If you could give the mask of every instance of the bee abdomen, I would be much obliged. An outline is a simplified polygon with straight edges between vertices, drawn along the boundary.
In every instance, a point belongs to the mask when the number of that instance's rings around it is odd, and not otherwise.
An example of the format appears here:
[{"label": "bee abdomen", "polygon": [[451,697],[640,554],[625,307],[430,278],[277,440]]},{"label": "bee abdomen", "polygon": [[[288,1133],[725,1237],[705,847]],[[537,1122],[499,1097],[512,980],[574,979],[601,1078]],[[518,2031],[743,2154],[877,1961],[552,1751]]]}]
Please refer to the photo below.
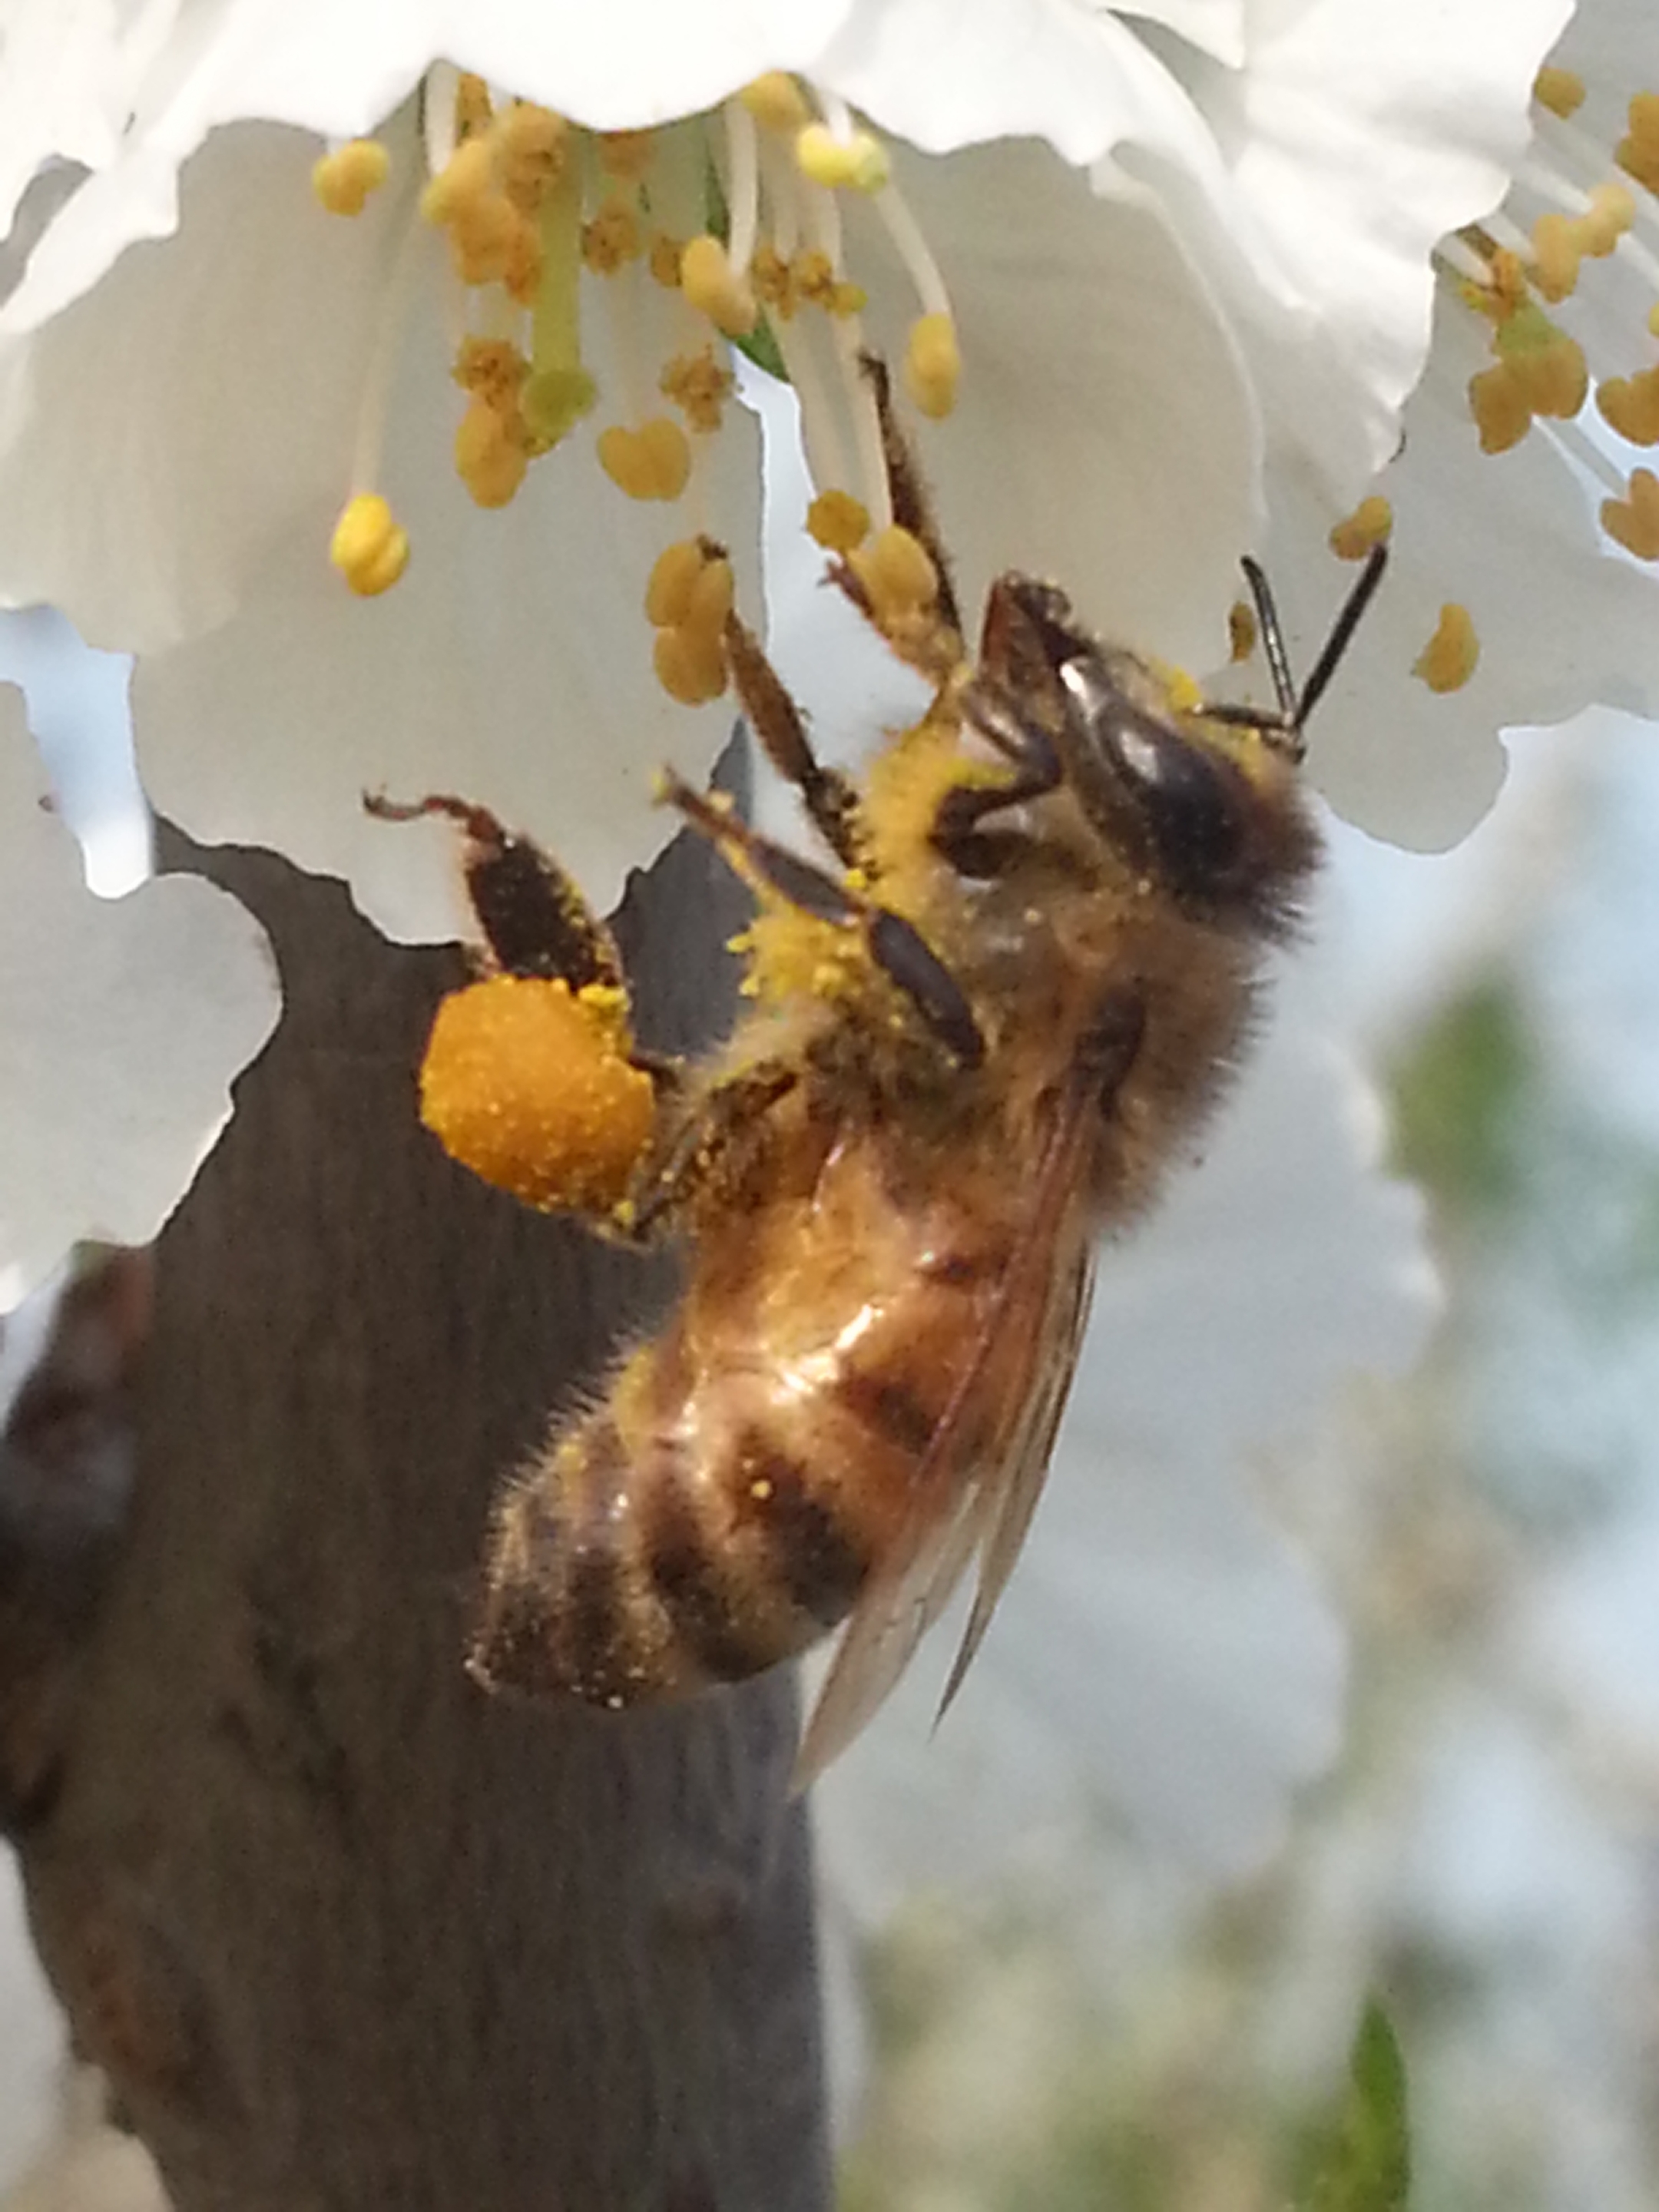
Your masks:
[{"label": "bee abdomen", "polygon": [[508,1488],[499,1506],[487,1557],[484,1614],[469,1659],[472,1672],[492,1686],[571,1693],[614,1709],[753,1675],[805,1648],[846,1614],[869,1569],[858,1534],[817,1494],[812,1474],[757,1421],[731,1430],[707,1417],[702,1426],[684,1417],[630,1456],[611,1408],[599,1408],[556,1436],[545,1456]]}]

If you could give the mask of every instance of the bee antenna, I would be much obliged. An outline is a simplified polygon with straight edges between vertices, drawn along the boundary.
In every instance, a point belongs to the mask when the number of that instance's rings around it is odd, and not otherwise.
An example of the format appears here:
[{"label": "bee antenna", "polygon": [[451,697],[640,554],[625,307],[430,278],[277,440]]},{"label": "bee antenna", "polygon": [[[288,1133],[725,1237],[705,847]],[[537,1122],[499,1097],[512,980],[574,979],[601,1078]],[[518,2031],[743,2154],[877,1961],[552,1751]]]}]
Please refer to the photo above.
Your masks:
[{"label": "bee antenna", "polygon": [[1285,727],[1292,731],[1299,729],[1301,708],[1291,670],[1280,619],[1272,589],[1263,568],[1252,556],[1246,555],[1241,563],[1255,604],[1260,635]]},{"label": "bee antenna", "polygon": [[1323,695],[1346,653],[1382,580],[1389,556],[1386,543],[1373,547],[1334,622],[1324,646],[1303,688],[1296,710],[1296,724],[1300,730]]}]

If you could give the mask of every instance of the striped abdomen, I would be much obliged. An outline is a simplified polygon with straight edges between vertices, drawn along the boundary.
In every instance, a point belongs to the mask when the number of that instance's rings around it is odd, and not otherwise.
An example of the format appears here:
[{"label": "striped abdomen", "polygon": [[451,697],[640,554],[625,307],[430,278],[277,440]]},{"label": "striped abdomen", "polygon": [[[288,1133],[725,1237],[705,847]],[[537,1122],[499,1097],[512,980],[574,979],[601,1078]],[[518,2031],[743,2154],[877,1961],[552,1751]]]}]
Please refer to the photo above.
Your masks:
[{"label": "striped abdomen", "polygon": [[[819,1293],[809,1315],[779,1307],[769,1345],[767,1292],[778,1284],[763,1267],[751,1274],[754,1298],[691,1295],[663,1336],[629,1359],[605,1404],[556,1432],[544,1457],[507,1489],[498,1510],[487,1563],[488,1599],[471,1663],[489,1683],[533,1691],[564,1690],[613,1707],[745,1678],[807,1647],[844,1618],[898,1529],[973,1334],[978,1293],[995,1271],[994,1262],[918,1247],[915,1227],[890,1221],[851,1255],[795,1251],[795,1261]],[[878,1296],[872,1278],[902,1234],[908,1267]]]}]

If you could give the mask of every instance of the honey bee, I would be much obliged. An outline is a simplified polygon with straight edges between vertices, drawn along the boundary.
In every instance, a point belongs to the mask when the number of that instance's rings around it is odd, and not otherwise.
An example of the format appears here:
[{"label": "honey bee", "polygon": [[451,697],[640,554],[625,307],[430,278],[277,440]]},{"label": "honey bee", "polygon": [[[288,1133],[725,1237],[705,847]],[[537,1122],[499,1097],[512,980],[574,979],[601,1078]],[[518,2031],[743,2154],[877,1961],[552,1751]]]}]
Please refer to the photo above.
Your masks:
[{"label": "honey bee", "polygon": [[[558,866],[478,809],[447,797],[379,812],[449,811],[465,826],[469,883],[496,971],[549,981],[607,1023],[600,1077],[646,1088],[647,1109],[617,1170],[536,1193],[624,1237],[681,1237],[690,1249],[684,1295],[657,1336],[623,1352],[599,1396],[556,1415],[542,1449],[509,1480],[495,1510],[471,1669],[483,1683],[623,1708],[750,1677],[847,1626],[803,1738],[798,1775],[813,1776],[864,1726],[975,1557],[978,1583],[943,1703],[954,1698],[1026,1537],[1076,1364],[1097,1240],[1134,1222],[1221,1094],[1256,1024],[1266,951],[1291,936],[1320,848],[1300,777],[1304,728],[1381,577],[1382,552],[1372,554],[1305,684],[1294,685],[1266,580],[1245,563],[1278,703],[1270,710],[1209,702],[1170,671],[1090,637],[1052,584],[1010,573],[990,587],[975,659],[963,652],[951,574],[908,457],[884,406],[895,508],[928,587],[899,605],[869,564],[836,563],[835,577],[895,647],[936,683],[930,708],[854,779],[817,762],[799,709],[736,615],[726,620],[725,649],[745,716],[774,763],[795,785],[834,864],[811,862],[672,777],[664,794],[751,886],[759,911],[745,940],[750,1003],[726,1045],[696,1067],[668,1068],[633,1049],[615,942]],[[603,1080],[585,1127],[615,1127]]]}]

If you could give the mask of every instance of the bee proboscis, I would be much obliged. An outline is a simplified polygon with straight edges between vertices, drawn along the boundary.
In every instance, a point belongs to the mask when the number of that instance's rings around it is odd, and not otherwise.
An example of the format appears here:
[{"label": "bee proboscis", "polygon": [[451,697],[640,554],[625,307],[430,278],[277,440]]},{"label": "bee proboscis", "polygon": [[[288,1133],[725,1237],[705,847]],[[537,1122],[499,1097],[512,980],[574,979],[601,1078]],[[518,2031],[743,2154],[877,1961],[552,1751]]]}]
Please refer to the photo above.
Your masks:
[{"label": "bee proboscis", "polygon": [[689,1248],[684,1293],[659,1334],[625,1351],[598,1396],[556,1415],[543,1448],[504,1486],[489,1537],[483,1615],[468,1663],[484,1682],[622,1707],[754,1674],[848,1625],[804,1737],[799,1773],[810,1778],[865,1725],[973,1558],[978,1584],[945,1703],[977,1650],[1028,1530],[1074,1369],[1098,1237],[1138,1217],[1223,1090],[1253,1033],[1267,950],[1291,933],[1319,845],[1300,781],[1304,729],[1382,571],[1373,553],[1306,683],[1293,685],[1266,580],[1246,563],[1278,702],[1271,710],[1208,703],[1152,662],[1091,640],[1054,586],[1011,573],[990,588],[975,659],[964,654],[948,566],[890,422],[894,498],[938,580],[930,604],[894,614],[848,563],[833,573],[896,648],[937,683],[930,709],[855,779],[817,763],[799,712],[741,621],[727,622],[727,658],[750,726],[804,800],[833,863],[811,863],[672,778],[665,794],[750,884],[759,911],[748,939],[750,1006],[725,1047],[684,1069],[632,1052],[617,947],[562,869],[479,809],[446,797],[379,812],[449,811],[466,827],[468,878],[494,969],[603,1002],[616,1067],[650,1081],[649,1133],[597,1197],[591,1176],[561,1202],[619,1237],[679,1236]]}]

